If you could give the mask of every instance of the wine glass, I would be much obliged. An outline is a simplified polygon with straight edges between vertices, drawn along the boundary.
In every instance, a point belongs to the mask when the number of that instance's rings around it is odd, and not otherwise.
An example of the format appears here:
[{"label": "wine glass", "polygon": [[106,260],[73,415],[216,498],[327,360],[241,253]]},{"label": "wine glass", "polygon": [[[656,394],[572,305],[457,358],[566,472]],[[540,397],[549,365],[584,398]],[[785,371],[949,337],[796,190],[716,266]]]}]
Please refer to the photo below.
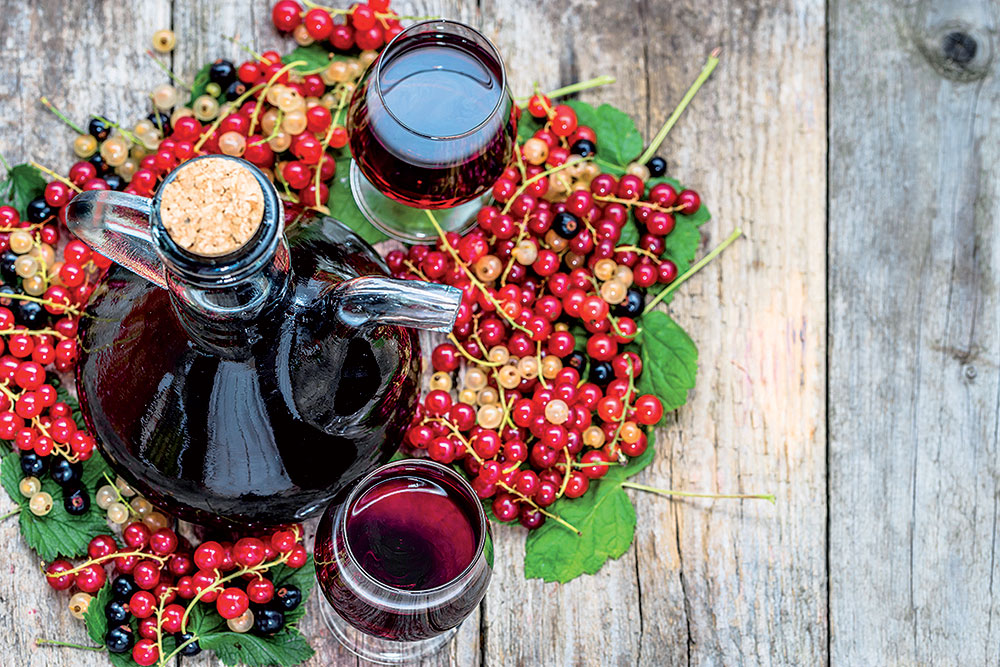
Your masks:
[{"label": "wine glass", "polygon": [[513,156],[516,133],[516,108],[507,88],[505,68],[496,46],[475,29],[454,21],[438,19],[415,24],[394,37],[368,69],[352,96],[347,121],[352,157],[350,180],[355,201],[368,220],[384,233],[408,243],[431,243],[438,235],[424,209],[435,209],[435,218],[445,231],[463,232],[475,221],[475,216]]},{"label": "wine glass", "polygon": [[314,546],[318,580],[329,604],[321,606],[324,618],[337,639],[354,654],[371,661],[386,664],[415,661],[441,650],[457,632],[459,625],[482,601],[493,570],[493,547],[489,525],[478,497],[464,478],[450,468],[423,458],[388,463],[360,480],[343,501],[330,504],[319,525]]}]

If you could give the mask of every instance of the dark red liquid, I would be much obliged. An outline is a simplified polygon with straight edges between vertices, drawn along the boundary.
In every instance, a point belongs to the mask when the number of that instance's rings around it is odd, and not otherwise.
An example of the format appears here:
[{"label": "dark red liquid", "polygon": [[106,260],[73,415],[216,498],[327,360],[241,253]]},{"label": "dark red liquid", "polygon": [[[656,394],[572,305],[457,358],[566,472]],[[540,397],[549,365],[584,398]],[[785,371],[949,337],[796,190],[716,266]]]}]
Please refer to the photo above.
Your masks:
[{"label": "dark red liquid", "polygon": [[348,543],[355,558],[368,574],[388,586],[410,590],[422,590],[438,587],[458,577],[472,561],[476,553],[478,534],[459,496],[434,480],[407,476],[384,480],[366,492],[353,507],[347,521]]},{"label": "dark red liquid", "polygon": [[214,326],[210,332],[221,335],[234,328],[238,344],[221,343],[214,353],[192,340],[179,321],[168,292],[117,266],[97,289],[80,326],[84,352],[77,368],[77,386],[88,426],[101,437],[101,449],[116,470],[153,502],[192,522],[236,525],[270,524],[293,521],[319,510],[341,489],[387,460],[396,448],[411,414],[419,354],[413,331],[386,326],[352,330],[318,309],[316,300],[344,278],[381,272],[372,250],[339,224],[308,220],[290,234],[292,279],[288,296],[252,320],[238,320],[230,327]]},{"label": "dark red liquid", "polygon": [[343,618],[366,633],[389,639],[410,641],[430,638],[460,624],[482,600],[492,572],[492,543],[478,500],[469,488],[443,471],[421,463],[401,462],[379,473],[347,504],[332,504],[319,523],[314,547],[318,580],[329,602]]},{"label": "dark red liquid", "polygon": [[504,87],[502,65],[494,54],[468,39],[442,32],[417,34],[397,42],[385,52],[353,96],[349,113],[352,125],[351,152],[366,177],[383,193],[405,204],[425,208],[447,208],[469,201],[493,186],[511,160],[515,130],[512,101]]}]

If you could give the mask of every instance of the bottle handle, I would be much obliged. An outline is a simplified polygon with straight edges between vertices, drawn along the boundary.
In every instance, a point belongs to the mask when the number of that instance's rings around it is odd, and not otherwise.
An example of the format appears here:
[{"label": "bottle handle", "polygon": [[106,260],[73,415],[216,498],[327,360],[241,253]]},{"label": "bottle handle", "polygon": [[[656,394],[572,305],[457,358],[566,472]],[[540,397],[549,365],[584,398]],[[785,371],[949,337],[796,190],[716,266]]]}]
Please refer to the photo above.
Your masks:
[{"label": "bottle handle", "polygon": [[156,248],[150,230],[152,200],[141,196],[112,191],[95,190],[78,194],[68,205],[66,212],[66,223],[69,230],[97,252],[162,288],[167,289],[163,265],[156,252]]}]

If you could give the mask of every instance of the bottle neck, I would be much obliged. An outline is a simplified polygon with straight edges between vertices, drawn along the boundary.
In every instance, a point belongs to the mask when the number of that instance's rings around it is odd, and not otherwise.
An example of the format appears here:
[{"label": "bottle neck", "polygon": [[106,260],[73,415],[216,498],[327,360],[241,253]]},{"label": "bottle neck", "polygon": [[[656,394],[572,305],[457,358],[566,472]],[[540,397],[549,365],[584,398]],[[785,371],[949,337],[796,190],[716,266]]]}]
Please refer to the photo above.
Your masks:
[{"label": "bottle neck", "polygon": [[168,182],[162,185],[152,203],[151,222],[151,236],[164,269],[164,275],[174,308],[182,324],[193,340],[224,356],[243,355],[257,339],[265,334],[265,316],[284,304],[291,285],[290,251],[283,234],[283,209],[274,187],[258,169],[246,164],[259,183],[264,196],[264,209],[261,223],[251,239],[241,247],[226,255],[211,257],[193,254],[175,243],[160,220],[160,198]]}]

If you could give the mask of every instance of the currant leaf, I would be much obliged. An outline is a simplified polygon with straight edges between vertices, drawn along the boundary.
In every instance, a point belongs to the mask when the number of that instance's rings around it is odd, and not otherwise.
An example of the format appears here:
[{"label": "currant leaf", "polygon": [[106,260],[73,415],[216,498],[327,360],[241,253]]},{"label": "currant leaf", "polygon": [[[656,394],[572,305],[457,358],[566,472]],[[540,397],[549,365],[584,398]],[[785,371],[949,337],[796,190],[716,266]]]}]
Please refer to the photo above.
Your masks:
[{"label": "currant leaf", "polygon": [[339,56],[330,52],[319,43],[314,43],[308,46],[300,46],[291,52],[282,57],[282,62],[286,64],[298,61],[302,61],[306,63],[305,65],[297,65],[291,69],[301,72],[318,70],[334,60],[345,60],[345,56]]},{"label": "currant leaf", "polygon": [[305,661],[313,656],[314,651],[305,638],[294,628],[285,628],[272,637],[263,637],[247,633],[237,633],[228,631],[202,635],[199,641],[202,648],[214,651],[216,655],[224,664],[233,666],[241,664],[251,666],[278,665],[282,667],[289,667]]},{"label": "currant leaf", "polygon": [[672,411],[686,403],[689,391],[694,387],[697,373],[697,348],[686,332],[668,315],[661,311],[654,311],[643,315],[639,322],[641,329],[641,352],[643,371],[639,378],[638,389],[641,394],[654,394],[662,402],[665,413]]},{"label": "currant leaf", "polygon": [[278,565],[268,571],[276,590],[285,585],[293,585],[301,591],[302,597],[301,603],[293,610],[285,613],[285,619],[286,625],[298,621],[305,613],[306,603],[311,593],[315,583],[315,565],[311,554],[305,565],[299,568],[292,568],[285,565]]},{"label": "currant leaf", "polygon": [[368,222],[356,204],[350,188],[349,179],[351,157],[348,151],[342,150],[336,160],[336,173],[329,185],[330,195],[327,204],[331,216],[351,229],[363,239],[373,245],[389,238]]},{"label": "currant leaf", "polygon": [[565,583],[583,574],[595,574],[609,559],[617,559],[627,551],[633,540],[636,521],[636,514],[630,499],[622,487],[623,482],[649,465],[654,455],[651,446],[641,455],[633,459],[626,466],[612,466],[603,478],[591,482],[587,493],[576,499],[561,498],[547,509],[577,528],[581,534],[577,536],[564,526],[550,519],[529,534],[526,543],[524,570],[526,578],[540,578],[547,582]]},{"label": "currant leaf", "polygon": [[27,205],[33,200],[43,196],[46,182],[40,171],[36,168],[28,164],[22,164],[12,167],[8,172],[7,201],[11,202],[20,215],[21,219],[25,219]]},{"label": "currant leaf", "polygon": [[[112,584],[110,579],[97,593],[90,602],[84,616],[84,620],[87,632],[90,638],[96,643],[105,646],[105,636],[109,629],[107,619],[105,615],[105,609],[108,603],[112,598]],[[135,667],[135,663],[131,657],[131,652],[118,654],[107,652],[108,659],[114,667]],[[164,650],[168,653],[173,650],[173,637],[164,636]],[[138,631],[134,618],[130,624],[134,634]]]},{"label": "currant leaf", "polygon": [[191,88],[191,96],[187,106],[192,106],[197,98],[205,94],[207,85],[210,81],[209,76],[209,72],[211,67],[211,63],[206,63],[195,75]]},{"label": "currant leaf", "polygon": [[609,104],[603,104],[596,108],[578,100],[572,100],[566,103],[577,115],[578,125],[590,126],[595,132],[597,139],[597,161],[604,171],[618,175],[623,173],[626,166],[640,154],[643,148],[643,139],[634,122],[627,114]]},{"label": "currant leaf", "polygon": [[[62,489],[46,475],[41,478],[41,489],[52,496],[53,504],[51,511],[43,516],[35,516],[29,509],[29,499],[20,494],[18,486],[22,477],[18,453],[6,454],[0,462],[0,480],[13,501],[20,507],[19,521],[22,534],[28,544],[43,560],[50,561],[60,556],[73,557],[85,554],[90,540],[94,537],[107,531],[107,523],[103,512],[93,501],[91,507],[85,514],[77,516],[71,515],[64,509]],[[94,485],[84,483],[85,487],[93,500]],[[84,465],[86,477],[88,460]]]}]

